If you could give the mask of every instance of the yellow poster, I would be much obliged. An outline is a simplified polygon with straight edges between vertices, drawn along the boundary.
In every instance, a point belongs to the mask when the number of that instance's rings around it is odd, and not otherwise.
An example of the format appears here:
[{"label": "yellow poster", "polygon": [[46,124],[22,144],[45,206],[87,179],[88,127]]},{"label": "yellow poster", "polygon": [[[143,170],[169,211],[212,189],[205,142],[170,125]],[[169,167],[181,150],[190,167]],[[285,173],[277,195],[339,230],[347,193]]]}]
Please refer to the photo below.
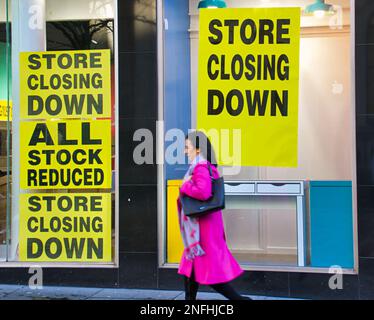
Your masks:
[{"label": "yellow poster", "polygon": [[50,262],[54,261],[65,262],[108,262],[112,261],[111,252],[111,193],[92,193],[88,194],[72,193],[42,193],[37,194],[20,194],[20,222],[19,249],[20,261],[29,261]]},{"label": "yellow poster", "polygon": [[24,121],[20,123],[20,173],[21,189],[27,190],[48,189],[108,189],[112,188],[111,147],[111,120],[96,121],[92,120],[67,120],[63,121]]},{"label": "yellow poster", "polygon": [[[5,100],[0,100],[0,121],[7,121],[8,119],[8,102]],[[9,116],[9,120],[12,121],[12,103],[10,100],[9,105],[9,110],[10,114]]]},{"label": "yellow poster", "polygon": [[218,161],[221,165],[289,167],[297,167],[299,67],[300,17],[300,8],[240,8],[236,9],[200,9],[197,123],[197,129],[206,131],[211,138],[217,155]]},{"label": "yellow poster", "polygon": [[20,89],[22,93],[20,97],[20,114],[21,120],[30,119],[75,118],[111,118],[111,105],[110,50],[86,50],[84,51],[59,51],[37,52],[24,52],[20,54]]}]

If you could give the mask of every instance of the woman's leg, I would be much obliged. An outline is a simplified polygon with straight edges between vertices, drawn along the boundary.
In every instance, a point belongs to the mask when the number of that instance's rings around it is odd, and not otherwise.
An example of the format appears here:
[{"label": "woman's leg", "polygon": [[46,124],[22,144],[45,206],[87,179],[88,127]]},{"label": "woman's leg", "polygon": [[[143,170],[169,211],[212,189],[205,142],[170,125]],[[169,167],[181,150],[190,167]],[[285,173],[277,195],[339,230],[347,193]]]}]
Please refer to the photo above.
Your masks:
[{"label": "woman's leg", "polygon": [[184,275],[185,294],[185,300],[196,300],[197,293],[198,291],[199,285],[194,279],[194,274],[192,270],[191,277],[189,278],[185,276]]},{"label": "woman's leg", "polygon": [[248,297],[242,296],[238,293],[235,290],[231,285],[230,283],[223,283],[219,284],[211,285],[212,288],[219,293],[226,297],[227,299],[232,300],[252,300],[252,299]]}]

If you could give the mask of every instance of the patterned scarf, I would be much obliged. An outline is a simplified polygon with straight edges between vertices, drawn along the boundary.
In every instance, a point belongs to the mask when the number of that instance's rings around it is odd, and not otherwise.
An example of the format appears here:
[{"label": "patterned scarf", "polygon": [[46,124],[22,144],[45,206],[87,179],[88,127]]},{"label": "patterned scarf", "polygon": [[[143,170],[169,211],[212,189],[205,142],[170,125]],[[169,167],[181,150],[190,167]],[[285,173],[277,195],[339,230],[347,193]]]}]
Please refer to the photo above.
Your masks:
[{"label": "patterned scarf", "polygon": [[[183,211],[183,208],[181,208],[179,216],[179,220],[180,228],[184,246],[186,250],[186,258],[189,260],[193,260],[197,256],[201,256],[205,254],[204,250],[200,247],[200,233],[199,218],[191,218],[186,216]],[[192,173],[196,165],[200,162],[206,161],[203,156],[199,155],[198,154],[192,162],[184,177],[183,183],[187,181],[192,175]]]}]

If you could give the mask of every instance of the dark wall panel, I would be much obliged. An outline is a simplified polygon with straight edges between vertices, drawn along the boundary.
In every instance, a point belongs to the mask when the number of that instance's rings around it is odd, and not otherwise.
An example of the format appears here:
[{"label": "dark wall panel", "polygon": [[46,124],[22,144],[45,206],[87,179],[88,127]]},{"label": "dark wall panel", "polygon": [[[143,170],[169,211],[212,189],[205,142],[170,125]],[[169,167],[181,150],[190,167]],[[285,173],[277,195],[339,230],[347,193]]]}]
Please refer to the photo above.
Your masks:
[{"label": "dark wall panel", "polygon": [[359,263],[359,293],[360,299],[373,299],[373,293],[372,286],[374,279],[374,270],[373,266],[374,250],[373,230],[374,222],[374,121],[374,57],[374,1],[364,0],[356,0],[356,87],[357,133],[357,160],[358,194],[358,226],[359,254],[360,258]]},{"label": "dark wall panel", "polygon": [[[119,150],[120,212],[119,226],[120,232],[120,266],[118,275],[119,286],[131,288],[157,288],[157,167],[155,163],[156,145],[155,145],[157,113],[157,37],[156,0],[128,1],[118,1],[119,51],[119,141],[120,145]],[[133,156],[134,150],[142,141],[134,141],[134,133],[140,129],[144,129],[151,134],[150,144],[153,163],[141,164],[135,163]]]},{"label": "dark wall panel", "polygon": [[122,253],[120,259],[121,267],[119,271],[119,282],[121,287],[131,288],[148,289],[153,289],[157,288],[157,253]]},{"label": "dark wall panel", "polygon": [[120,256],[126,252],[132,252],[157,253],[157,224],[157,215],[155,214],[157,191],[156,186],[129,186],[125,185],[120,187],[121,196],[119,205],[120,209]]},{"label": "dark wall panel", "polygon": [[157,118],[157,65],[156,63],[157,57],[155,52],[121,52],[119,55],[119,95],[120,107],[119,112],[120,118],[150,118],[154,120]]},{"label": "dark wall panel", "polygon": [[290,296],[294,298],[308,299],[339,300],[355,300],[359,298],[359,284],[358,277],[354,275],[344,275],[342,279],[342,289],[338,289],[330,288],[330,280],[333,275],[331,274],[298,273],[297,273],[290,273]]},{"label": "dark wall panel", "polygon": [[154,139],[156,132],[156,122],[154,119],[138,118],[121,118],[119,121],[119,137],[120,141],[119,152],[119,181],[120,185],[157,185],[157,167],[155,163],[145,163],[140,165],[135,162],[134,157],[134,150],[138,145],[140,149],[144,144],[140,141],[134,141],[134,133],[138,130],[142,130],[142,136],[143,134],[148,138],[146,138],[153,150],[147,150],[147,155],[141,152],[140,155],[149,158],[153,158],[150,160],[155,160],[156,148]]}]

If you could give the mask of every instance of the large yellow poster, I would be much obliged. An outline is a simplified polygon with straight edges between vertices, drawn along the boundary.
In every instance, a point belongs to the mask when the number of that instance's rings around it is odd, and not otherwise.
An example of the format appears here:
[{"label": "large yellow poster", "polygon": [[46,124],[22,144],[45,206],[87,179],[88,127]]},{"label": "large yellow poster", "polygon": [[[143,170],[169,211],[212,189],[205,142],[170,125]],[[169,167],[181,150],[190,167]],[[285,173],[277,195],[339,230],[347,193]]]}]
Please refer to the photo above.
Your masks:
[{"label": "large yellow poster", "polygon": [[218,162],[223,165],[289,167],[297,167],[298,119],[299,66],[300,20],[300,8],[240,8],[232,9],[200,10],[197,128],[206,131],[216,150]]},{"label": "large yellow poster", "polygon": [[20,261],[112,262],[111,218],[112,214],[112,168],[111,101],[110,50],[84,50],[86,51],[26,52],[20,54],[20,89],[22,93],[20,101],[20,202]]},{"label": "large yellow poster", "polygon": [[21,165],[20,172],[21,189],[35,190],[46,189],[110,189],[112,184],[111,177],[111,120],[92,121],[64,120],[66,121],[20,122],[20,144],[21,148],[20,159]]},{"label": "large yellow poster", "polygon": [[94,117],[111,118],[110,65],[110,50],[86,50],[84,51],[72,51],[24,52],[20,54],[20,62],[21,74],[20,89],[22,93],[20,97],[21,108],[20,113],[21,120],[40,119]]},{"label": "large yellow poster", "polygon": [[100,262],[110,262],[112,258],[111,253],[111,195],[104,193],[83,194],[79,193],[56,193],[52,194],[21,194],[20,199],[20,241],[20,261],[50,261],[69,262],[73,261]]}]

